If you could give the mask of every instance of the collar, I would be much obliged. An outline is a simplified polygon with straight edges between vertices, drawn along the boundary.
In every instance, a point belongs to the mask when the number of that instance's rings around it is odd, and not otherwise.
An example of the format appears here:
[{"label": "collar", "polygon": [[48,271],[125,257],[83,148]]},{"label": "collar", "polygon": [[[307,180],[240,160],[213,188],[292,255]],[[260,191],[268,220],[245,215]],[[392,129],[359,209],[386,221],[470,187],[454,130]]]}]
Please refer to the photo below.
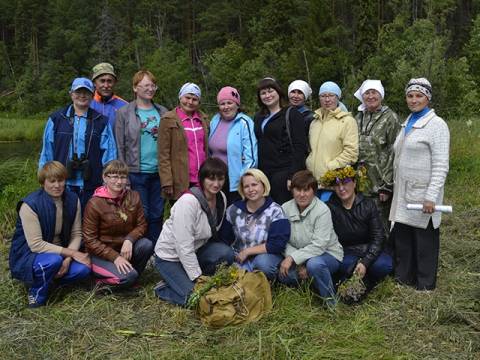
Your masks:
[{"label": "collar", "polygon": [[298,221],[302,218],[307,217],[310,212],[313,208],[317,206],[318,202],[320,202],[320,200],[315,196],[310,204],[301,213],[294,199],[291,200],[292,204],[293,214],[289,216],[290,220],[294,221]]},{"label": "collar", "polygon": [[175,109],[177,115],[181,121],[183,121],[189,119],[201,121],[201,116],[199,112],[197,111],[195,111],[193,115],[191,117],[186,114],[178,105]]},{"label": "collar", "polygon": [[[268,195],[265,199],[265,203],[258,209],[252,214],[256,215],[260,214],[273,203],[273,199],[269,196]],[[249,213],[248,208],[247,210],[246,204],[247,200],[239,200],[235,202],[232,204],[244,212]]]}]

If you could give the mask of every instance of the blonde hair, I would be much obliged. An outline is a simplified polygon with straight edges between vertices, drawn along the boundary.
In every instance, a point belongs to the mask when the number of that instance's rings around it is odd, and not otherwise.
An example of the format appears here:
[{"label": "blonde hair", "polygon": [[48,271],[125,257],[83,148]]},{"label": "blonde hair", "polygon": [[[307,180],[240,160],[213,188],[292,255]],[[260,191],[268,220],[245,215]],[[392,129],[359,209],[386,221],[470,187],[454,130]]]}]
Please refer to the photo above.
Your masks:
[{"label": "blonde hair", "polygon": [[243,191],[243,180],[246,176],[250,176],[254,177],[256,181],[258,181],[262,183],[264,187],[264,192],[263,196],[265,197],[269,195],[271,188],[270,183],[268,179],[264,173],[261,170],[253,168],[247,169],[240,178],[239,184],[238,187],[238,191],[242,198],[243,199],[245,199],[245,195]]},{"label": "blonde hair", "polygon": [[46,179],[59,180],[66,180],[68,176],[67,170],[63,164],[57,161],[49,161],[39,170],[37,176],[39,183],[43,186]]},{"label": "blonde hair", "polygon": [[123,161],[119,160],[112,160],[106,164],[103,170],[102,175],[105,176],[110,174],[127,175],[128,175],[129,171],[128,167]]}]

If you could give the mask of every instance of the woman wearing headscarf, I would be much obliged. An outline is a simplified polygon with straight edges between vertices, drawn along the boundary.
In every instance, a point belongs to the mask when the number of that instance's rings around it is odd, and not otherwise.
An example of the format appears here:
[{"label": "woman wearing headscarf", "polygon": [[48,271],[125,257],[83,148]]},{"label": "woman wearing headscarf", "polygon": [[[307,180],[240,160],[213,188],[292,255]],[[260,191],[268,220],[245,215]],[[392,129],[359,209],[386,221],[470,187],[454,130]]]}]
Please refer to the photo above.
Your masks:
[{"label": "woman wearing headscarf", "polygon": [[[310,126],[309,140],[311,151],[306,161],[307,168],[311,171],[320,185],[320,178],[329,170],[337,169],[356,162],[358,157],[358,128],[355,120],[350,113],[342,109],[340,101],[341,95],[341,89],[336,83],[329,81],[322,84],[319,91],[320,108],[316,110],[314,119]],[[320,190],[321,200],[327,201],[332,192]]]},{"label": "woman wearing headscarf", "polygon": [[169,199],[176,200],[185,191],[191,187],[199,185],[198,172],[201,165],[207,157],[208,130],[207,125],[207,117],[199,111],[201,95],[201,89],[195,83],[185,83],[178,92],[179,104],[175,109],[164,114],[160,125],[158,143],[158,164],[163,196]]},{"label": "woman wearing headscarf", "polygon": [[364,81],[354,95],[361,103],[358,108],[358,112],[355,118],[357,122],[359,133],[359,161],[363,163],[368,169],[367,173],[370,183],[370,188],[362,193],[365,196],[371,198],[375,201],[382,216],[382,221],[386,230],[389,231],[388,218],[390,207],[393,188],[393,144],[400,129],[400,120],[397,114],[387,106],[382,103],[385,95],[384,88],[380,80],[371,80],[369,79]]},{"label": "woman wearing headscarf", "polygon": [[[407,105],[411,113],[403,124],[394,145],[395,158],[394,163],[394,188],[393,197],[389,220],[395,223],[392,232],[395,254],[394,264],[396,281],[414,287],[419,290],[433,290],[436,286],[436,278],[438,266],[439,246],[439,228],[441,221],[441,213],[435,210],[435,205],[440,205],[443,201],[444,185],[449,168],[449,146],[450,136],[447,124],[430,107],[430,102],[432,98],[432,88],[430,82],[424,78],[418,78],[409,80],[405,90]],[[415,203],[422,204],[422,211],[407,210],[406,204]]]},{"label": "woman wearing headscarf", "polygon": [[306,106],[306,102],[310,97],[312,93],[312,90],[309,84],[303,80],[294,80],[288,87],[288,94],[289,104],[296,107],[297,110],[303,115],[305,124],[305,132],[308,139],[309,128],[312,121],[314,117],[314,113],[311,109]]},{"label": "woman wearing headscarf", "polygon": [[226,86],[221,89],[217,95],[217,101],[219,108],[219,112],[215,114],[210,123],[209,146],[210,156],[219,158],[227,164],[228,168],[228,176],[225,182],[224,191],[227,197],[227,205],[231,204],[235,201],[241,198],[237,190],[239,183],[240,177],[246,170],[257,166],[257,141],[254,132],[254,124],[252,119],[242,111],[239,92],[234,87]]},{"label": "woman wearing headscarf", "polygon": [[305,157],[307,150],[307,143],[303,117],[295,108],[286,106],[284,93],[275,79],[268,77],[261,80],[257,86],[257,101],[260,109],[254,117],[255,129],[255,134],[258,140],[258,168],[264,172],[271,184],[271,196],[276,203],[282,204],[292,198],[289,188],[291,176],[298,171],[305,168]]}]

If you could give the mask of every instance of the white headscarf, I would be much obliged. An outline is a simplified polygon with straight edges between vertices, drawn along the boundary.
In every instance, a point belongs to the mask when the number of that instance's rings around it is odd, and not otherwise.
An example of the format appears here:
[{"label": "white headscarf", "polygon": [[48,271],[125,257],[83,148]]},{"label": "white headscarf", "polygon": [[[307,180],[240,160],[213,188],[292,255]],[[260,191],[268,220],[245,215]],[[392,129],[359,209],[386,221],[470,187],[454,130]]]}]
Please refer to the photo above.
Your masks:
[{"label": "white headscarf", "polygon": [[298,90],[302,92],[305,96],[305,100],[309,98],[312,94],[312,90],[308,83],[302,80],[294,80],[288,87],[288,95],[291,91],[296,90]]},{"label": "white headscarf", "polygon": [[380,93],[382,100],[384,99],[385,91],[383,86],[380,80],[374,80],[366,79],[362,84],[358,90],[354,93],[354,95],[357,99],[361,101],[361,105],[358,106],[358,111],[363,111],[367,108],[363,100],[363,95],[367,90],[371,90],[372,89],[377,91]]}]

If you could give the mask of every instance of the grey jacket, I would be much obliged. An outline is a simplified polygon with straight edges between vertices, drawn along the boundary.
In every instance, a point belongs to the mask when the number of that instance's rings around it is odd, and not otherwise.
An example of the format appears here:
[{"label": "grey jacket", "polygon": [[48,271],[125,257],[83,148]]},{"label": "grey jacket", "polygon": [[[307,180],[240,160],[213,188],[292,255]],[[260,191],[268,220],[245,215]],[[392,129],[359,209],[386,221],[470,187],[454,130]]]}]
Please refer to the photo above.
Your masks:
[{"label": "grey jacket", "polygon": [[409,118],[402,125],[402,129],[397,137],[394,146],[395,157],[394,164],[394,192],[389,219],[391,221],[425,229],[432,218],[433,228],[438,228],[441,221],[441,213],[425,214],[420,211],[406,209],[407,203],[416,203],[421,204],[425,201],[430,201],[438,205],[443,203],[444,186],[449,167],[449,148],[450,136],[448,127],[444,120],[437,116],[433,109],[415,122],[411,131],[405,136],[404,130]]},{"label": "grey jacket", "polygon": [[[127,105],[118,110],[116,114],[115,129],[114,129],[117,147],[117,153],[118,159],[124,162],[128,165],[130,172],[135,173],[140,172],[140,136],[141,122],[136,113],[136,102],[132,101]],[[165,107],[157,104],[153,104],[161,116],[168,111]]]}]

